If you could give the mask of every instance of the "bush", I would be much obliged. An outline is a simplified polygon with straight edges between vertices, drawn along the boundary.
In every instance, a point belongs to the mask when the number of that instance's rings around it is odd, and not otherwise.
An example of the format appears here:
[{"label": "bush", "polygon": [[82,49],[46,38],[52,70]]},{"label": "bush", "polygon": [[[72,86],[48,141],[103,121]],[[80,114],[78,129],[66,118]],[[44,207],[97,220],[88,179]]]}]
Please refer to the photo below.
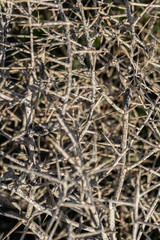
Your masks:
[{"label": "bush", "polygon": [[[9,239],[23,239],[35,239],[132,239],[159,239],[159,176],[160,104],[159,66],[160,47],[159,6],[158,1],[90,1],[77,0],[53,1],[11,1],[5,0],[0,3],[1,30],[0,35],[1,82],[0,95],[1,138],[0,142],[1,170],[1,205],[0,214],[4,216],[0,227],[1,233]],[[5,215],[12,224],[3,224]]]}]

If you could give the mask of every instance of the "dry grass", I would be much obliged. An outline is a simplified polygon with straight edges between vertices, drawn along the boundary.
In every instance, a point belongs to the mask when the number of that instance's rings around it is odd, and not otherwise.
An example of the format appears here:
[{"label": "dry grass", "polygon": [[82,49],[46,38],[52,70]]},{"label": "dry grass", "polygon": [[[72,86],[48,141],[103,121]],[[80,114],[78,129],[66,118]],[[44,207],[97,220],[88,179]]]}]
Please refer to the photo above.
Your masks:
[{"label": "dry grass", "polygon": [[[160,195],[160,155],[160,64],[160,2],[155,0],[151,1],[118,1],[48,0],[0,0],[0,58],[1,62],[0,71],[0,147],[1,175],[0,179],[1,203],[0,214],[11,219],[18,219],[8,233],[2,234],[3,230],[0,226],[1,234],[8,239],[28,239],[54,240],[63,239],[73,240],[78,239],[128,240],[159,239],[160,223],[160,207],[159,203]],[[18,210],[12,205],[16,202]]]}]

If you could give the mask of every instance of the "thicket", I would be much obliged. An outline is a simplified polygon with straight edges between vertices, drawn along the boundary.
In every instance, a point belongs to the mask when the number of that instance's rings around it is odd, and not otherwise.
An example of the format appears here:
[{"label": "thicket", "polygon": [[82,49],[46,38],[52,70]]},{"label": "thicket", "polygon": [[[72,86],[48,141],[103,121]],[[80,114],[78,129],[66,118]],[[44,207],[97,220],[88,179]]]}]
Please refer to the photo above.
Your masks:
[{"label": "thicket", "polygon": [[160,97],[160,2],[155,0],[151,1],[134,0],[129,1],[85,0],[0,0],[0,7],[0,184],[0,227],[1,239],[32,239],[51,240],[66,239],[71,240],[78,239],[129,240],[160,239]]}]

